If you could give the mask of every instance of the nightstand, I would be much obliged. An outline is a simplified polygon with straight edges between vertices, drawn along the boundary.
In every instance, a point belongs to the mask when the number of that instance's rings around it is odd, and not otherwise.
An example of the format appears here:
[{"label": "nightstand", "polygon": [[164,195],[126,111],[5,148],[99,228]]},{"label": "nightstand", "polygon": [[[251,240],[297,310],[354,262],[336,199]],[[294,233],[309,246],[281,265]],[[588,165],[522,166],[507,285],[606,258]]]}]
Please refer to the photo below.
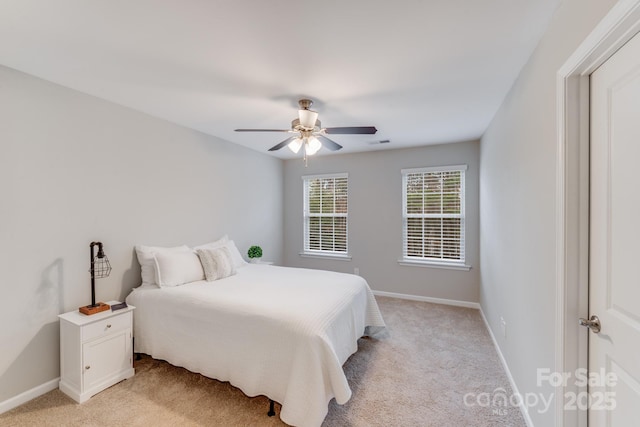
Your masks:
[{"label": "nightstand", "polygon": [[262,265],[272,265],[275,263],[271,261],[265,261],[259,260],[261,261],[257,261],[251,262],[251,264]]},{"label": "nightstand", "polygon": [[[132,313],[135,307],[129,305],[127,308],[115,311],[108,310],[94,315],[87,315],[74,311],[59,315],[60,323],[61,378],[59,384],[60,390],[79,403],[87,401],[90,397],[115,384],[134,375],[133,362],[132,327]],[[110,301],[110,306],[118,301]]]}]

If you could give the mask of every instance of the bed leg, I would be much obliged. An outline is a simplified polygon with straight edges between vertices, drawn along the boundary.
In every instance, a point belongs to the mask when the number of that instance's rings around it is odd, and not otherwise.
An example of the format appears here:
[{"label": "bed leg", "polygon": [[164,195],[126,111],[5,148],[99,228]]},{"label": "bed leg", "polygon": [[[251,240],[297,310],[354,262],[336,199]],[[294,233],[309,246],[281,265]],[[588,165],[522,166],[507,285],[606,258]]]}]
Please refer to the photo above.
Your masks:
[{"label": "bed leg", "polygon": [[274,403],[274,401],[270,399],[270,402],[269,411],[267,415],[270,417],[271,417],[275,416]]}]

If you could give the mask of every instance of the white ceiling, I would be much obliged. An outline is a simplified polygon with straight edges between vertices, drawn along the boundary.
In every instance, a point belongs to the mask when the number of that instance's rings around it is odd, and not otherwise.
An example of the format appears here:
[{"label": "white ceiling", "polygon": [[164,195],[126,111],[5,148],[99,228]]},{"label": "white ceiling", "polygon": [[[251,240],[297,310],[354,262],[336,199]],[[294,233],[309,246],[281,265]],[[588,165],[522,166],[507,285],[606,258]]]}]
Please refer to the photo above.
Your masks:
[{"label": "white ceiling", "polygon": [[[297,117],[297,100],[304,96],[312,99],[324,127],[376,125],[377,135],[335,135],[331,138],[345,147],[341,152],[353,152],[472,140],[481,136],[542,35],[561,0],[305,0],[1,0],[0,5],[0,64],[264,152],[289,135],[274,133],[235,133],[236,128],[289,128],[291,120]],[[283,159],[293,155],[285,148],[273,154]]]}]

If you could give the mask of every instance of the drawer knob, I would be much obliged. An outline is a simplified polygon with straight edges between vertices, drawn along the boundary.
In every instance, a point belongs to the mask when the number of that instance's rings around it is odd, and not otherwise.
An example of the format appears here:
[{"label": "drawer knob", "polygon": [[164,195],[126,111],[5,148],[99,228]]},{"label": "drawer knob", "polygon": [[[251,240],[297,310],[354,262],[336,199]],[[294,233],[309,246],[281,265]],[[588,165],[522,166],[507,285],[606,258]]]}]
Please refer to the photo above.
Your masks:
[{"label": "drawer knob", "polygon": [[112,325],[110,324],[108,324],[106,325],[107,329],[111,328]]},{"label": "drawer knob", "polygon": [[90,367],[88,364],[86,367],[85,365],[85,370],[89,370],[90,368]]}]

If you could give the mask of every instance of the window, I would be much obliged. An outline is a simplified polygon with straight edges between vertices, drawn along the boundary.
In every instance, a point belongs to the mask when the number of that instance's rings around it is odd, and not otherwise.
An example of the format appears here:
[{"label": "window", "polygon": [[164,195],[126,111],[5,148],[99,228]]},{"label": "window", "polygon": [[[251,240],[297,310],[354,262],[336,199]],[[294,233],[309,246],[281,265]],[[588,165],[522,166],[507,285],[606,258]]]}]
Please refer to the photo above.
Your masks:
[{"label": "window", "polygon": [[316,255],[346,257],[348,249],[347,233],[348,213],[348,174],[342,174],[329,175],[303,176],[304,184],[304,255]]},{"label": "window", "polygon": [[464,267],[465,257],[465,175],[466,165],[402,170],[403,184],[403,257],[402,261],[412,263],[449,264]]}]

